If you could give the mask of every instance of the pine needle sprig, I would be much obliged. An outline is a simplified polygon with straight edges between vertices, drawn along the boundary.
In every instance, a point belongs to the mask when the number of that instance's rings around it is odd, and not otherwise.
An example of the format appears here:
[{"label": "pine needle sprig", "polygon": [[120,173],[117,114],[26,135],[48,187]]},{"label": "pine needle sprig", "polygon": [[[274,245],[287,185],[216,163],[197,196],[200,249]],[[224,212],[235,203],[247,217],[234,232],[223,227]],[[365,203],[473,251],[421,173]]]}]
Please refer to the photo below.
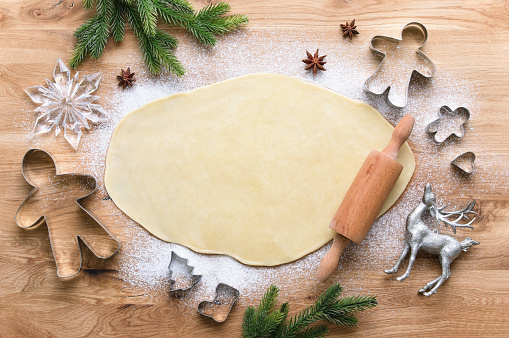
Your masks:
[{"label": "pine needle sprig", "polygon": [[138,0],[137,3],[137,8],[141,19],[143,30],[148,37],[151,37],[155,35],[157,22],[157,15],[155,1],[153,0]]},{"label": "pine needle sprig", "polygon": [[169,6],[175,10],[183,13],[192,14],[194,13],[194,9],[190,3],[186,0],[162,0],[160,2]]},{"label": "pine needle sprig", "polygon": [[77,41],[74,49],[71,55],[70,66],[75,69],[89,54],[92,58],[98,59],[104,50],[110,34],[115,42],[123,41],[125,34],[125,24],[129,24],[137,37],[144,60],[150,72],[157,75],[164,69],[179,76],[185,74],[185,69],[176,57],[173,51],[178,43],[177,39],[165,33],[156,27],[159,19],[171,25],[184,28],[201,43],[208,45],[215,45],[218,36],[245,26],[248,22],[248,18],[242,14],[226,15],[232,9],[228,3],[221,2],[207,6],[196,12],[188,0],[83,0],[84,9],[92,9],[95,5],[97,14],[81,25],[74,33]]},{"label": "pine needle sprig", "polygon": [[264,295],[261,300],[257,311],[259,313],[263,316],[266,316],[275,306],[277,302],[279,294],[279,288],[274,285],[271,285],[268,290]]},{"label": "pine needle sprig", "polygon": [[357,295],[358,296],[352,296],[344,298],[337,300],[335,306],[344,314],[352,314],[366,310],[372,308],[376,305],[376,301],[374,297]]},{"label": "pine needle sprig", "polygon": [[243,337],[265,337],[282,325],[282,324],[286,319],[289,310],[288,303],[284,303],[278,310],[274,310],[275,305],[276,305],[279,293],[279,289],[275,286],[271,285],[263,297],[257,309],[253,307],[248,307],[245,312],[242,327],[243,325]]},{"label": "pine needle sprig", "polygon": [[296,338],[320,338],[325,337],[329,332],[329,328],[328,330],[327,326],[322,324],[323,325],[319,325],[307,328],[303,330],[297,335],[296,334]]},{"label": "pine needle sprig", "polygon": [[148,69],[154,74],[159,74],[163,68],[179,76],[184,74],[185,71],[183,67],[176,57],[172,49],[176,47],[178,42],[175,38],[165,33],[158,29],[156,29],[155,36],[151,38],[147,34],[143,28],[142,20],[133,4],[128,6],[126,6],[127,12],[127,19],[139,41],[141,51]]},{"label": "pine needle sprig", "polygon": [[106,0],[97,0],[96,4],[97,10],[97,14],[86,22],[76,30],[74,35],[77,39],[77,43],[71,57],[70,64],[74,69],[78,64],[82,62],[87,54],[96,59],[100,57],[106,45],[109,34],[109,23],[114,12],[114,7],[113,2]]},{"label": "pine needle sprig", "polygon": [[85,9],[89,9],[93,8],[94,5],[95,7],[96,1],[97,0],[83,0],[83,5]]},{"label": "pine needle sprig", "polygon": [[334,284],[329,288],[317,299],[313,305],[303,310],[288,321],[287,319],[289,308],[289,303],[283,303],[278,310],[274,310],[275,305],[279,294],[279,289],[272,285],[262,299],[257,309],[253,307],[248,307],[244,315],[242,336],[247,338],[268,337],[278,338],[317,337],[323,337],[329,332],[327,326],[322,324],[314,326],[309,326],[319,321],[323,321],[340,326],[355,326],[359,323],[353,315],[357,313],[373,307],[377,305],[376,297],[372,296],[353,296],[340,299],[342,289],[339,284]]},{"label": "pine needle sprig", "polygon": [[113,39],[116,43],[123,41],[125,33],[125,26],[127,19],[127,14],[126,9],[124,3],[118,1],[114,1],[114,12],[112,16],[110,28]]}]

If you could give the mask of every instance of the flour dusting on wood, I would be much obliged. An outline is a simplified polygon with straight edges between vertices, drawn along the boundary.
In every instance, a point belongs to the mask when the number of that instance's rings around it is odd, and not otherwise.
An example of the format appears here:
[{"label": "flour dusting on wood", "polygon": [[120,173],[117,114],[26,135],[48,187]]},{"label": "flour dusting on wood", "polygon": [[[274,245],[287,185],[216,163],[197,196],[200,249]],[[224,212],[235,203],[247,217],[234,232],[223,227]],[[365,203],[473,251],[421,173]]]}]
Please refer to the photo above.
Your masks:
[{"label": "flour dusting on wood", "polygon": [[[102,90],[100,102],[112,115],[111,122],[97,125],[84,135],[74,164],[77,171],[84,171],[97,177],[103,194],[104,162],[111,135],[117,123],[129,112],[153,100],[245,74],[260,72],[274,73],[297,77],[331,89],[341,94],[370,104],[378,110],[394,125],[408,112],[416,117],[415,129],[409,141],[416,160],[416,172],[406,191],[392,209],[376,221],[361,246],[351,245],[344,253],[338,271],[328,283],[341,282],[347,293],[370,293],[370,283],[365,280],[369,271],[380,271],[380,278],[387,278],[382,270],[391,267],[403,244],[406,216],[419,202],[424,184],[428,182],[434,183],[434,191],[442,205],[452,193],[458,203],[490,193],[478,190],[478,182],[494,185],[509,180],[509,172],[494,172],[491,164],[508,160],[491,157],[486,149],[471,146],[482,143],[482,136],[474,131],[481,108],[476,100],[477,90],[466,78],[450,74],[442,69],[446,67],[437,63],[437,73],[432,80],[412,79],[408,106],[402,109],[390,108],[384,100],[362,92],[363,83],[379,65],[368,48],[370,36],[364,35],[352,42],[342,39],[339,33],[333,43],[318,31],[303,32],[267,30],[262,32],[246,30],[219,39],[218,46],[212,49],[200,45],[187,38],[182,38],[177,54],[187,69],[187,74],[179,79],[170,75],[150,76],[138,55],[128,56],[130,68],[136,72],[137,81],[132,89],[111,88]],[[227,256],[198,254],[182,246],[158,240],[120,212],[111,201],[104,199],[105,209],[111,217],[106,226],[116,234],[115,228],[123,228],[122,250],[119,254],[119,277],[126,282],[125,294],[165,295],[169,286],[168,267],[172,251],[187,259],[189,264],[195,267],[194,273],[204,275],[195,291],[180,301],[191,309],[202,300],[213,298],[216,285],[222,282],[239,289],[241,296],[240,301],[253,304],[271,283],[279,285],[287,296],[298,290],[313,290],[324,289],[315,279],[315,270],[330,244],[295,262],[275,267],[252,267],[244,265]],[[437,118],[438,109],[445,104],[454,109],[462,105],[469,109],[472,116],[466,127],[466,136],[460,140],[449,140],[440,145],[435,144],[425,130],[426,125]],[[476,173],[470,177],[466,177],[451,168],[450,162],[461,153],[471,150],[477,154]],[[304,69],[305,50],[314,51],[318,48],[321,54],[327,54],[327,70],[314,75]],[[27,138],[28,146],[35,147],[58,141],[48,140],[51,136]],[[482,245],[457,260],[471,259],[482,254]],[[33,121],[29,113],[21,123],[29,129]],[[114,78],[118,69],[110,69],[103,76]],[[474,236],[475,232],[460,231],[458,237]],[[429,269],[427,265],[416,264],[414,270]],[[439,227],[442,232],[450,233],[445,227]]]}]

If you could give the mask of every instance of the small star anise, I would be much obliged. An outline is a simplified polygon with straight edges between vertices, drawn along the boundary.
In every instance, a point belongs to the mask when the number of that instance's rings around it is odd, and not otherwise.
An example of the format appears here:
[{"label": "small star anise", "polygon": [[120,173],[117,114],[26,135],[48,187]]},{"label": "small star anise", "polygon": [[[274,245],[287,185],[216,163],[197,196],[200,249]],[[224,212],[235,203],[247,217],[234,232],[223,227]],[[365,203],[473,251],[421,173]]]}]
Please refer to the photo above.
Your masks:
[{"label": "small star anise", "polygon": [[358,34],[360,33],[356,30],[355,19],[349,23],[347,21],[345,25],[341,24],[340,24],[343,35],[343,37],[349,36],[350,38],[351,39],[352,39],[354,34]]},{"label": "small star anise", "polygon": [[119,81],[119,86],[122,86],[123,90],[124,89],[128,86],[133,87],[133,82],[137,81],[134,78],[135,73],[131,73],[130,70],[129,66],[125,72],[122,68],[121,71],[121,75],[117,76],[117,80]]},{"label": "small star anise", "polygon": [[322,66],[328,62],[323,61],[326,56],[326,55],[318,57],[318,48],[316,52],[313,57],[308,51],[306,51],[308,59],[303,59],[302,61],[308,65],[305,68],[305,70],[313,69],[313,74],[316,75],[317,71],[320,70],[325,71],[326,69]]}]

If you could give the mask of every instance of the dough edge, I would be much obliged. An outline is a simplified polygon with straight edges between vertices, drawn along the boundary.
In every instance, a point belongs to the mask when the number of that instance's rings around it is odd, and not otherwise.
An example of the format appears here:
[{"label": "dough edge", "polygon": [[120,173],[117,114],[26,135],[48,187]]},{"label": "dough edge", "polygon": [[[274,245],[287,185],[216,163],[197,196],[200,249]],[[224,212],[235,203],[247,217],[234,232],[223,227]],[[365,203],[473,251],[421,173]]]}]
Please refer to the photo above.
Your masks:
[{"label": "dough edge", "polygon": [[[364,105],[376,111],[384,122],[394,130],[394,127],[375,108],[364,102],[350,98],[326,87],[320,86],[309,80],[270,73],[252,73],[213,83],[184,92],[175,93],[149,102],[125,115],[116,126],[111,136],[106,158],[106,163],[104,181],[106,191],[118,209],[141,226],[145,230],[157,238],[163,241],[184,246],[198,253],[230,256],[241,263],[253,266],[275,266],[292,263],[314,252],[330,242],[334,235],[334,231],[330,229],[330,239],[326,242],[313,246],[309,246],[291,260],[283,263],[269,264],[250,260],[230,252],[219,252],[215,250],[203,249],[187,243],[172,242],[154,233],[141,224],[144,224],[131,215],[115,201],[115,199],[108,186],[108,156],[111,145],[111,141],[115,136],[117,130],[121,124],[125,122],[129,116],[141,112],[151,105],[155,105],[162,101],[173,99],[182,96],[189,96],[203,90],[207,90],[211,87],[229,82],[234,82],[241,79],[253,77],[265,77],[276,78],[280,77],[302,82],[307,85],[315,87],[341,97],[356,104]],[[411,166],[406,166],[410,173],[405,185],[400,193],[388,207],[389,198],[384,205],[378,217],[380,217],[392,208],[401,198],[406,191],[415,171],[415,159],[412,150],[406,141],[400,149],[410,155],[411,162]]]}]

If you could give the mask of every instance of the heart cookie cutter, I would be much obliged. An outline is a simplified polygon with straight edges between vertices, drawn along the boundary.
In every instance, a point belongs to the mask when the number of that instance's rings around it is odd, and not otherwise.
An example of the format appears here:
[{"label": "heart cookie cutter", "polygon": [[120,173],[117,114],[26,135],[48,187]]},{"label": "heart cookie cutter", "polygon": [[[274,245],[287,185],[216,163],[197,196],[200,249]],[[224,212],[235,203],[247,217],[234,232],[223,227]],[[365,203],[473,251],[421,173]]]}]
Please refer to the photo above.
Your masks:
[{"label": "heart cookie cutter", "polygon": [[81,269],[83,261],[79,240],[83,242],[96,257],[104,259],[110,258],[119,250],[120,244],[84,205],[85,199],[97,190],[97,181],[93,176],[75,173],[60,174],[55,159],[47,152],[40,149],[30,149],[24,156],[22,163],[22,172],[25,179],[33,188],[17,210],[15,217],[15,221],[18,226],[25,229],[34,228],[43,223],[47,224],[51,247],[59,277],[70,277],[76,275]]},{"label": "heart cookie cutter", "polygon": [[476,156],[473,152],[469,151],[460,155],[450,162],[451,164],[452,165],[466,174],[471,174],[475,172],[475,162]]},{"label": "heart cookie cutter", "polygon": [[[438,113],[438,118],[427,125],[426,130],[433,138],[434,142],[439,144],[442,143],[450,137],[461,138],[466,134],[464,126],[470,119],[470,113],[468,109],[464,107],[457,107],[454,111],[447,106],[441,106]],[[456,122],[457,127],[453,129],[449,125]]]},{"label": "heart cookie cutter", "polygon": [[[404,26],[401,35],[401,39],[380,35],[374,36],[370,43],[370,48],[374,53],[382,58],[382,60],[376,70],[365,82],[363,88],[365,92],[378,96],[381,96],[387,93],[386,100],[389,105],[398,108],[402,108],[406,106],[408,102],[409,89],[411,81],[414,75],[420,75],[427,79],[433,77],[436,72],[436,68],[433,62],[423,53],[421,49],[426,43],[428,36],[428,32],[424,25],[418,22],[411,22]],[[405,52],[408,59],[407,62],[401,62],[401,55]],[[396,68],[399,69],[397,73],[392,73]],[[389,61],[395,58],[399,59],[395,61]],[[415,63],[413,65],[409,64],[411,62]]]},{"label": "heart cookie cutter", "polygon": [[216,288],[216,294],[213,301],[202,301],[198,306],[198,312],[204,316],[212,318],[215,322],[221,323],[225,321],[230,313],[233,306],[238,299],[240,294],[238,290],[224,283],[220,283]]},{"label": "heart cookie cutter", "polygon": [[189,265],[188,264],[188,259],[181,257],[172,251],[170,263],[168,267],[169,271],[170,284],[169,293],[177,297],[181,297],[188,291],[194,288],[197,283],[201,280],[202,276],[193,274],[194,267]]}]

